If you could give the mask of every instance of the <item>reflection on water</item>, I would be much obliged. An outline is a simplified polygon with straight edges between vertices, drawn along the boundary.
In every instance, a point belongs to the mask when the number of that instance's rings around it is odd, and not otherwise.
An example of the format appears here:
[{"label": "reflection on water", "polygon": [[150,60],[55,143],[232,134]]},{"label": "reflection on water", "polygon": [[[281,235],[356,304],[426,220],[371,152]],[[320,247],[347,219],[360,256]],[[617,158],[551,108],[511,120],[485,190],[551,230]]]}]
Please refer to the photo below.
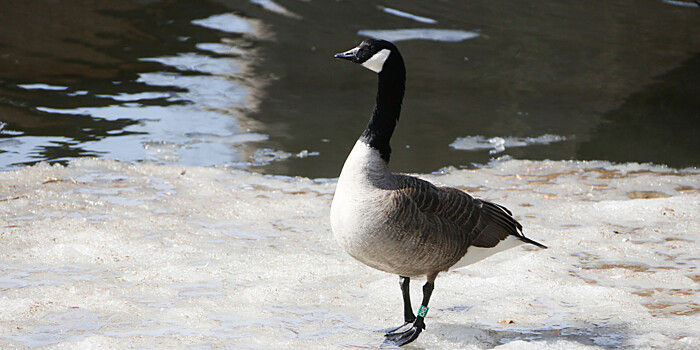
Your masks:
[{"label": "reflection on water", "polygon": [[[262,36],[262,27],[258,22],[230,13],[210,15],[223,9],[210,9],[202,13],[185,13],[190,10],[163,3],[145,7],[132,4],[133,10],[111,9],[108,15],[98,14],[111,5],[104,3],[91,10],[80,3],[71,3],[65,14],[68,18],[78,11],[94,11],[95,18],[106,17],[121,24],[110,29],[88,22],[62,23],[53,34],[67,41],[73,31],[88,31],[99,37],[113,37],[126,41],[109,48],[108,55],[122,60],[115,75],[95,80],[91,72],[78,68],[63,67],[65,71],[43,73],[56,76],[15,76],[0,87],[8,96],[0,107],[0,117],[4,141],[0,141],[2,166],[44,160],[60,161],[79,156],[102,156],[128,161],[151,160],[199,165],[246,163],[244,141],[267,139],[266,135],[249,133],[255,126],[244,117],[244,112],[257,108],[261,92],[250,73],[249,67],[255,56],[250,41]],[[98,41],[83,40],[77,43],[84,51],[105,51]],[[14,47],[16,51],[6,56],[21,62],[33,53]],[[154,27],[167,31],[166,45],[160,46],[161,38],[152,37]],[[143,29],[143,15],[163,17]],[[134,31],[142,45],[152,44],[156,49],[121,45],[134,45]],[[83,61],[80,65],[94,65],[100,69],[100,62]],[[64,58],[59,57],[56,62],[46,62],[59,66]],[[50,35],[43,32],[53,28],[42,28],[37,35]],[[139,17],[132,16],[139,10],[143,10]],[[54,61],[49,55],[42,61]],[[131,52],[124,58],[123,51]]]},{"label": "reflection on water", "polygon": [[438,29],[397,29],[395,30],[360,30],[357,34],[367,37],[373,37],[395,42],[407,40],[414,40],[418,39],[423,40],[428,40],[450,42],[457,42],[478,37],[479,33],[460,30]]},{"label": "reflection on water", "polygon": [[[43,160],[63,162],[75,157],[94,156],[131,161],[147,160],[192,165],[224,164],[272,173],[327,177],[337,176],[343,161],[371,112],[376,77],[354,66],[337,63],[331,55],[370,35],[398,41],[408,68],[408,83],[402,118],[394,139],[393,168],[398,171],[429,172],[448,165],[469,166],[488,162],[495,154],[527,159],[600,159],[662,163],[677,167],[700,165],[698,103],[700,10],[693,2],[677,1],[538,2],[526,5],[518,1],[423,2],[409,1],[375,3],[223,0],[215,2],[184,0],[153,1],[37,2],[6,0],[0,7],[0,96],[0,169]],[[449,147],[465,140],[504,144],[471,148]],[[561,138],[554,142],[536,142],[543,134]],[[525,143],[515,148],[507,142]]]}]

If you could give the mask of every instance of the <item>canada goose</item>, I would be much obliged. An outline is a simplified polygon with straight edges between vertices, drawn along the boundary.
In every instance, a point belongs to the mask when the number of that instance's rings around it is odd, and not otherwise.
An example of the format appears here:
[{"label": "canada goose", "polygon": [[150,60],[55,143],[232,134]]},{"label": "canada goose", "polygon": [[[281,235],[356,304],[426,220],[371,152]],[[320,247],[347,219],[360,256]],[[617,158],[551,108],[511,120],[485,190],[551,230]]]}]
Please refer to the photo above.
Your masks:
[{"label": "canada goose", "polygon": [[[367,126],[350,153],[342,169],[331,206],[330,219],[335,238],[352,257],[369,266],[399,276],[404,305],[404,324],[386,332],[386,341],[399,346],[409,343],[416,339],[425,327],[424,321],[435,280],[439,272],[468,265],[501,251],[525,243],[546,247],[524,236],[520,225],[506,208],[497,204],[474,198],[465,192],[451,187],[438,187],[427,181],[411,176],[391,173],[388,165],[391,151],[389,142],[399,117],[405,86],[405,66],[401,55],[394,44],[384,40],[368,39],[351,50],[336,54],[335,58],[350,60],[378,73],[378,89],[375,107]],[[423,287],[423,299],[416,318],[411,307],[409,289],[410,277],[427,276],[427,281]]]}]

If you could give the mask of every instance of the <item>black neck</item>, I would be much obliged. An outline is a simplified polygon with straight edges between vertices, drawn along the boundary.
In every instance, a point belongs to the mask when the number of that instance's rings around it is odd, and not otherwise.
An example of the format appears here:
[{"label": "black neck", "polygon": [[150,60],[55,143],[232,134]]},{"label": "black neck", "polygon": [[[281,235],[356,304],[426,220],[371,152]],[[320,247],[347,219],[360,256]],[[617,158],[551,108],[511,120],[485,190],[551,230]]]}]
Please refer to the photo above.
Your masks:
[{"label": "black neck", "polygon": [[373,112],[367,127],[361,136],[361,140],[379,151],[382,158],[387,162],[389,162],[391,150],[390,145],[390,140],[400,115],[401,106],[405,88],[405,82],[406,76],[404,63],[402,58],[398,51],[394,51],[390,55],[384,65],[382,70],[379,74],[378,90],[376,100],[376,105]]}]

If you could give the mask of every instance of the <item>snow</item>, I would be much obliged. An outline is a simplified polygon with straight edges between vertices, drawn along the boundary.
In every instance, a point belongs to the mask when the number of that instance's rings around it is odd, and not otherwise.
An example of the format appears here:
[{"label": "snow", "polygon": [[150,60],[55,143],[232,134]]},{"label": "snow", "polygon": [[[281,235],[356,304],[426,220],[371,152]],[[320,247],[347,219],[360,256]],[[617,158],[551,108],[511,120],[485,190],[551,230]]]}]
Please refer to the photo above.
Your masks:
[{"label": "snow", "polygon": [[[336,181],[262,175],[224,167],[191,167],[145,163],[138,164],[83,158],[64,166],[41,164],[0,173],[0,348],[215,348],[278,349],[357,347],[378,348],[384,338],[377,330],[400,324],[402,312],[398,278],[364,266],[344,253],[333,240],[327,217]],[[462,269],[438,275],[423,335],[406,348],[449,349],[581,349],[636,348],[693,349],[700,347],[698,288],[698,260],[700,224],[700,170],[676,170],[648,164],[612,164],[607,162],[531,161],[503,159],[476,170],[447,169],[423,177],[440,184],[457,187],[509,207],[524,226],[524,234],[551,247],[545,251],[530,246],[512,249]],[[418,301],[423,280],[412,281],[412,300]]]}]

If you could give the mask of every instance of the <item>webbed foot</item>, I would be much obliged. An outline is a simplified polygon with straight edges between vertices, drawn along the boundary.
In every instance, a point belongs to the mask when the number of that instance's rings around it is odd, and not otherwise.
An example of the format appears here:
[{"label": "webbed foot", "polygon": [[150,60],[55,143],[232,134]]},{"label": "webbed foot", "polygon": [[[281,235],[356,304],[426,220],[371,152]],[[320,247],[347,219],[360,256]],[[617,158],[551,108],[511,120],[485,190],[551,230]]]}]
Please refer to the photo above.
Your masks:
[{"label": "webbed foot", "polygon": [[404,328],[409,325],[412,325],[413,321],[408,321],[403,324],[397,327],[388,329],[380,330],[380,332],[384,332],[386,336],[390,335],[394,333],[400,333],[406,330]]},{"label": "webbed foot", "polygon": [[384,344],[388,344],[398,346],[402,346],[411,342],[418,338],[421,332],[425,329],[425,325],[422,317],[418,317],[409,329],[401,332],[400,331],[406,324],[396,329],[395,331],[385,334],[386,340],[385,338]]}]

